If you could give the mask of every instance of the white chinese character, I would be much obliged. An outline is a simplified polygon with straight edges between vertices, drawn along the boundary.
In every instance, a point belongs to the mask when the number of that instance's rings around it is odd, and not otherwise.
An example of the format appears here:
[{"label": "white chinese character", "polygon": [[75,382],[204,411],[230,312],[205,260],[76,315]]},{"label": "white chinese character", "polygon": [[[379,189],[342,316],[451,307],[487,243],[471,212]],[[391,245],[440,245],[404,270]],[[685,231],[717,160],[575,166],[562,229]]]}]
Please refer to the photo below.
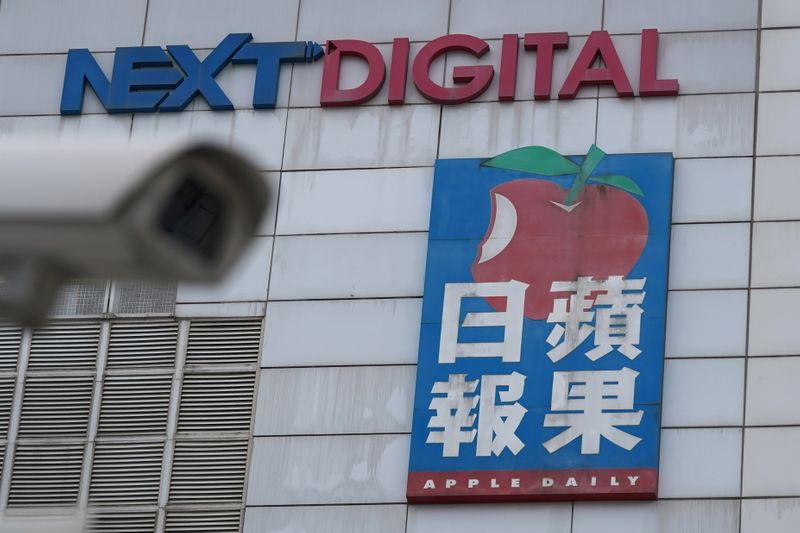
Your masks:
[{"label": "white chinese character", "polygon": [[[593,304],[591,293],[602,289],[602,282],[593,280],[592,277],[579,277],[576,282],[564,281],[557,281],[552,283],[550,292],[575,292],[569,298],[569,308],[567,304],[567,299],[554,299],[554,311],[550,313],[547,319],[547,323],[556,323],[547,339],[547,343],[554,347],[546,353],[553,362],[558,362],[569,354],[583,342],[593,332],[593,327],[589,323],[594,319],[594,312],[590,311]],[[563,327],[560,323],[564,323]]]},{"label": "white chinese character", "polygon": [[581,436],[581,454],[599,454],[601,436],[629,451],[642,440],[621,430],[615,426],[639,426],[644,411],[633,411],[635,380],[639,373],[629,368],[624,368],[619,371],[594,371],[554,372],[551,411],[570,411],[565,413],[546,414],[544,422],[544,427],[569,427],[543,444],[549,453],[553,453]]},{"label": "white chinese character", "polygon": [[[439,355],[439,363],[454,363],[457,357],[473,358],[478,357],[501,357],[504,363],[520,362],[525,291],[529,285],[513,280],[508,282],[462,283],[449,283],[445,285]],[[461,299],[474,297],[506,297],[506,310],[501,312],[472,312],[467,314],[464,320],[460,325]],[[486,327],[503,326],[504,330],[502,342],[490,342],[458,343],[459,326],[468,327]]]},{"label": "white chinese character", "polygon": [[[586,353],[588,358],[595,361],[613,350],[612,346],[619,346],[618,351],[633,361],[641,352],[635,345],[639,344],[642,309],[639,305],[643,303],[646,292],[642,292],[647,278],[624,280],[622,276],[611,276],[604,284],[605,294],[600,294],[595,301],[595,306],[610,306],[608,307],[596,307],[596,318],[594,342],[596,347]],[[633,293],[623,293],[623,291],[640,291]]]},{"label": "white chinese character", "polygon": [[[515,455],[519,453],[525,445],[518,437],[515,432],[527,410],[515,400],[520,399],[523,393],[526,376],[515,372],[509,375],[486,375],[482,376],[477,435],[477,456],[500,455],[503,450],[507,448]],[[497,394],[503,405],[497,405],[496,398]],[[505,388],[498,391],[498,387]]]},{"label": "white chinese character", "polygon": [[474,394],[478,385],[478,380],[472,381],[466,381],[466,374],[450,374],[447,382],[435,382],[432,388],[432,394],[447,395],[443,397],[433,397],[428,408],[436,411],[436,415],[432,416],[428,424],[428,429],[442,429],[442,431],[430,431],[426,442],[443,444],[443,457],[459,457],[461,443],[471,443],[475,438],[476,432],[473,428],[476,416],[471,413],[477,406],[480,397]]}]

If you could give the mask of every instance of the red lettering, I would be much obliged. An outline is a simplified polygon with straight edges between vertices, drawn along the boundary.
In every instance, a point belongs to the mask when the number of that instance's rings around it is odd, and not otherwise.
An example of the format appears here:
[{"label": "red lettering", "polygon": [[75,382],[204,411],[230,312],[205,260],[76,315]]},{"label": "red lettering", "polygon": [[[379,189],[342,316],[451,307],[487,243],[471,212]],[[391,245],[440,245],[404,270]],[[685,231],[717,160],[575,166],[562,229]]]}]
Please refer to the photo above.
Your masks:
[{"label": "red lettering", "polygon": [[518,68],[519,35],[515,34],[505,34],[502,41],[501,62],[499,72],[499,82],[498,97],[500,101],[513,101],[515,97],[517,72]]},{"label": "red lettering", "polygon": [[405,103],[405,94],[406,90],[408,66],[410,43],[408,38],[395,38],[393,42],[389,79],[388,101],[390,105],[399,105]]},{"label": "red lettering", "polygon": [[[618,95],[624,97],[632,97],[634,93],[612,41],[607,31],[594,31],[590,35],[568,75],[559,93],[559,99],[574,99],[583,85],[598,85],[613,84]],[[593,68],[592,66],[599,57],[604,66]]]},{"label": "red lettering", "polygon": [[674,96],[678,94],[679,88],[679,83],[677,79],[667,79],[661,80],[657,79],[658,45],[658,39],[659,37],[657,29],[645,29],[642,33],[639,90],[640,96]]},{"label": "red lettering", "polygon": [[[380,90],[385,80],[386,70],[383,58],[379,50],[373,45],[367,42],[359,40],[336,40],[327,42],[327,53],[324,64],[322,77],[320,102],[322,107],[357,105],[366,102],[375,96]],[[341,61],[342,56],[350,56],[357,57],[367,62],[368,68],[368,76],[359,86],[348,89],[340,89],[339,84]]]},{"label": "red lettering", "polygon": [[456,104],[470,101],[478,97],[488,88],[494,73],[494,69],[491,65],[457,66],[453,68],[453,81],[461,86],[451,88],[445,87],[434,82],[430,79],[429,72],[432,62],[440,55],[452,51],[463,51],[468,52],[479,58],[489,50],[488,44],[483,40],[473,36],[462,34],[454,34],[437,38],[424,46],[417,55],[414,61],[412,70],[414,82],[420,93],[433,102],[448,104]]},{"label": "red lettering", "polygon": [[534,82],[534,100],[549,100],[551,97],[551,92],[553,68],[554,50],[559,49],[564,49],[568,48],[569,35],[565,32],[552,32],[548,33],[529,33],[524,35],[524,45],[526,50],[536,50],[536,62]]}]

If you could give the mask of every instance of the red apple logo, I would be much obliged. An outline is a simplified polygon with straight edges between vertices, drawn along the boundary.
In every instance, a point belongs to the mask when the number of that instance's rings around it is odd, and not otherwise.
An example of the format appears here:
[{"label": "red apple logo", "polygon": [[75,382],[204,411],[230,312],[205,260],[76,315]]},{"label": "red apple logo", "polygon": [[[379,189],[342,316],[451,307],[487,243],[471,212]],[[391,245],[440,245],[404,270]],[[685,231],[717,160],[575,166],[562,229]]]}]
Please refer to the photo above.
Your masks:
[{"label": "red apple logo", "polygon": [[[632,194],[642,195],[641,189],[629,177],[617,175],[595,176],[590,175],[606,154],[593,145],[580,166],[552,150],[536,146],[511,150],[482,164],[486,166],[524,171],[549,176],[576,174],[569,191],[553,182],[534,178],[509,181],[491,190],[492,213],[488,230],[478,249],[471,270],[476,282],[517,280],[529,284],[526,294],[525,316],[535,320],[545,319],[552,310],[554,298],[568,298],[568,293],[550,293],[552,281],[574,281],[580,276],[592,276],[596,279],[605,279],[613,275],[627,275],[638,260],[647,242],[648,220],[645,209]],[[498,312],[505,309],[505,299],[486,299]]]}]

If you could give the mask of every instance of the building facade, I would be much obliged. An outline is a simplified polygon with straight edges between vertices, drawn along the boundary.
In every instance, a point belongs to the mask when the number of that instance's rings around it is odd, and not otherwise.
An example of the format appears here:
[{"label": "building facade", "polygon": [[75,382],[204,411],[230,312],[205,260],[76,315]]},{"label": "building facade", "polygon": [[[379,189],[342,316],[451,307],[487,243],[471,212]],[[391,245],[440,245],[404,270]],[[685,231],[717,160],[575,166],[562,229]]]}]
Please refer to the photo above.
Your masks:
[{"label": "building facade", "polygon": [[[800,530],[800,331],[795,303],[800,296],[800,139],[800,76],[793,64],[800,50],[800,5],[794,0],[433,0],[324,2],[320,0],[0,0],[0,140],[24,138],[148,140],[213,137],[251,156],[272,192],[270,208],[241,263],[215,286],[80,281],[65,289],[47,326],[34,330],[5,325],[0,328],[0,510],[4,519],[86,517],[88,531],[103,532],[389,533],[480,532],[603,533],[794,533]],[[408,505],[406,487],[433,177],[436,159],[488,158],[515,148],[540,144],[567,155],[584,155],[593,143],[609,154],[667,152],[675,157],[669,265],[658,496],[656,501],[577,501]],[[282,64],[274,109],[254,104],[255,66],[227,65],[215,78],[235,109],[215,110],[198,96],[181,112],[110,113],[96,91],[87,87],[80,115],[61,114],[68,49],[87,48],[110,80],[118,47],[187,45],[203,59],[230,33],[251,32],[255,43],[357,39],[375,44],[387,66],[389,81],[357,105],[321,107],[323,60]],[[570,46],[553,54],[551,99],[534,99],[535,54],[520,46],[513,101],[502,101],[498,71],[485,93],[451,106],[426,99],[408,74],[403,105],[388,105],[402,84],[392,84],[391,56],[395,38],[409,38],[411,58],[440,35],[467,34],[486,41],[490,50],[479,59],[461,50],[431,60],[430,80],[452,88],[453,66],[489,64],[500,70],[504,34],[567,32]],[[575,99],[557,96],[589,35],[607,30],[636,95],[622,97],[618,86],[580,86]],[[643,29],[658,29],[657,77],[679,80],[678,95],[640,96]],[[363,61],[343,62],[339,87],[355,87],[369,75]]]}]

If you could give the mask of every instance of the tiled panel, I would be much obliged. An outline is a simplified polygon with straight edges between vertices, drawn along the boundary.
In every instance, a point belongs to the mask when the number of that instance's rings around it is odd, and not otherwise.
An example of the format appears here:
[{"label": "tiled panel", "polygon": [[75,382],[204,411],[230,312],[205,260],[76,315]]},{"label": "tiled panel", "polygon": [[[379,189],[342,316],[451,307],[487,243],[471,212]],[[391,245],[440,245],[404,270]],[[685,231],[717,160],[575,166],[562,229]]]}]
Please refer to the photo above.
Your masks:
[{"label": "tiled panel", "polygon": [[659,472],[659,496],[663,498],[685,498],[734,497],[739,495],[741,456],[741,429],[682,429],[662,430],[661,435],[661,452]]},{"label": "tiled panel", "polygon": [[619,502],[579,502],[575,504],[572,533],[738,533],[739,501],[702,500],[698,501]]},{"label": "tiled panel", "polygon": [[534,145],[543,145],[565,154],[584,154],[593,143],[596,113],[596,101],[592,99],[581,99],[572,101],[497,103],[484,103],[447,107],[443,109],[441,139],[439,158],[460,157],[479,157],[492,156],[521,146]]},{"label": "tiled panel", "polygon": [[[658,65],[658,79],[678,79],[681,95],[711,93],[753,92],[755,84],[756,54],[756,31],[734,31],[730,32],[714,32],[663,34],[659,36]],[[613,40],[632,86],[638,94],[641,54],[641,36],[637,35],[615,36]],[[612,87],[601,87],[600,94],[606,96],[616,96]],[[653,28],[658,26],[646,25],[642,28]]]},{"label": "tiled panel", "polygon": [[800,219],[800,202],[796,201],[800,194],[800,157],[765,157],[756,159],[754,202],[754,220],[773,220]]},{"label": "tiled panel", "polygon": [[282,177],[277,232],[283,234],[406,231],[428,231],[433,170],[430,166],[421,168],[302,172],[286,172]]},{"label": "tiled panel", "polygon": [[244,533],[364,533],[368,532],[393,533],[405,533],[406,513],[406,505],[362,505],[346,506],[338,505],[334,506],[251,507],[246,508],[244,522]]},{"label": "tiled panel", "polygon": [[403,503],[405,498],[409,436],[374,435],[366,436],[265,437],[255,438],[251,457],[250,478],[247,494],[247,505],[328,504],[351,503]]},{"label": "tiled panel", "polygon": [[747,499],[742,502],[741,533],[795,533],[800,530],[800,498],[782,498],[780,499]]},{"label": "tiled panel", "polygon": [[259,170],[272,170],[279,169],[281,164],[286,116],[286,108],[270,111],[260,111],[246,110],[231,112],[191,112],[139,115],[135,117],[132,136],[133,141],[144,141],[154,139],[188,138],[193,139],[212,139],[222,143],[228,143],[250,159]]},{"label": "tiled panel", "polygon": [[139,46],[141,42],[147,0],[119,0],[112,2],[104,0],[75,0],[68,2],[54,2],[50,0],[3,0],[3,6],[0,12],[0,54],[23,53],[64,53],[70,48],[87,48],[94,51],[109,51],[119,46]]},{"label": "tiled panel", "polygon": [[670,292],[668,296],[668,307],[666,353],[666,357],[704,357],[737,356],[745,355],[746,345],[747,311],[747,291],[685,291]]},{"label": "tiled panel", "polygon": [[269,237],[256,237],[230,272],[220,281],[212,284],[184,283],[179,285],[177,295],[177,303],[208,302],[235,301],[251,301],[266,300],[267,294],[267,283],[269,276],[270,261],[273,239]]},{"label": "tiled panel", "polygon": [[740,156],[752,155],[754,116],[754,96],[750,94],[731,94],[727,95],[692,95],[673,98],[619,99],[601,99],[599,104],[598,145],[607,152],[673,152],[677,157]]},{"label": "tiled panel", "polygon": [[359,39],[374,42],[390,42],[395,37],[407,37],[413,40],[428,40],[447,33],[449,2],[445,0],[407,0],[403,2],[388,0],[374,0],[367,2],[355,0],[344,0],[336,2],[321,0],[302,0],[300,7],[300,18],[298,26],[298,38],[302,40],[309,39],[322,41],[329,39]]},{"label": "tiled panel", "polygon": [[800,357],[782,357],[778,358],[754,358],[748,363],[747,388],[746,425],[800,425],[800,389],[797,385],[797,380],[800,375]]},{"label": "tiled panel", "polygon": [[749,345],[748,354],[752,356],[767,355],[800,355],[800,330],[797,326],[800,319],[800,289],[765,289],[765,290],[751,290]]},{"label": "tiled panel", "polygon": [[277,216],[277,208],[280,185],[280,174],[277,172],[266,172],[261,174],[268,189],[269,198],[268,199],[268,205],[262,215],[262,218],[256,231],[256,235],[264,236],[265,235],[273,235],[275,231],[275,224]]},{"label": "tiled panel", "polygon": [[436,155],[439,114],[438,106],[428,105],[407,105],[397,107],[373,106],[333,109],[293,109],[289,114],[284,169],[324,169],[399,166],[432,166]]},{"label": "tiled panel", "polygon": [[744,359],[703,359],[699,360],[668,360],[665,365],[662,422],[662,427],[677,426],[722,426],[741,425],[744,390]]},{"label": "tiled panel", "polygon": [[454,506],[450,505],[409,506],[407,533],[442,533],[446,532],[473,533],[485,533],[497,531],[501,528],[503,533],[570,533],[571,507],[568,503],[538,503],[536,504],[509,504],[463,505]]},{"label": "tiled panel", "polygon": [[757,145],[757,154],[762,155],[791,155],[800,153],[800,138],[796,134],[796,128],[800,118],[800,92],[792,92],[788,93],[766,93],[759,96],[758,138]]},{"label": "tiled panel", "polygon": [[52,116],[42,116],[0,117],[0,139],[5,140],[13,138],[16,142],[27,139],[44,140],[91,141],[104,140],[127,141],[130,134],[131,120],[130,116],[114,115],[83,115],[70,117]]},{"label": "tiled panel", "polygon": [[745,29],[757,28],[759,0],[704,0],[700,2],[693,0],[673,0],[666,3],[660,0],[606,0],[604,27],[613,33],[638,33],[644,28],[658,28],[661,32]]},{"label": "tiled panel", "polygon": [[176,303],[175,316],[179,318],[209,318],[232,317],[264,317],[266,306],[266,302],[220,302],[216,303]]},{"label": "tiled panel", "polygon": [[673,192],[673,210],[672,219],[673,223],[690,222],[712,222],[743,221],[750,220],[752,176],[752,158],[721,158],[719,159],[685,159],[675,161],[675,178]]},{"label": "tiled panel", "polygon": [[749,428],[745,430],[743,478],[743,496],[800,496],[800,461],[797,461],[797,452],[800,447],[800,427],[785,428]]},{"label": "tiled panel", "polygon": [[794,0],[763,0],[762,11],[762,26],[767,27],[800,26],[800,5]]},{"label": "tiled panel", "polygon": [[227,0],[150,0],[147,15],[147,28],[145,36],[145,44],[159,45],[184,44],[194,47],[214,48],[228,33],[239,32],[252,32],[255,41],[294,41],[296,23],[298,0],[272,0],[268,2],[257,0],[237,0],[234,7]]},{"label": "tiled panel", "polygon": [[262,367],[284,366],[337,365],[362,364],[416,364],[421,314],[421,299],[382,299],[376,300],[304,301],[292,302],[270,302],[267,309],[265,342]]},{"label": "tiled panel", "polygon": [[787,30],[779,30],[763,31],[761,41],[759,91],[796,90],[800,89],[800,74],[794,69],[785,66],[800,54],[800,29],[791,29]]},{"label": "tiled panel", "polygon": [[277,300],[292,299],[355,298],[422,296],[427,239],[424,233],[392,234],[362,234],[286,237],[277,237],[270,290],[270,299]]},{"label": "tiled panel", "polygon": [[800,285],[800,230],[800,222],[764,222],[754,224],[753,235],[752,287],[769,287],[792,286]]},{"label": "tiled panel", "polygon": [[499,38],[505,33],[513,33],[566,31],[574,35],[588,35],[591,31],[600,29],[602,16],[602,0],[572,0],[568,2],[551,2],[547,0],[506,0],[501,9],[494,3],[477,0],[453,0],[452,5],[452,12],[450,24],[450,33],[465,33],[485,38]]},{"label": "tiled panel", "polygon": [[385,366],[381,367],[348,367],[281,369],[265,369],[261,374],[255,424],[255,435],[284,435],[356,433],[389,433],[410,432],[412,403],[414,391],[415,368],[411,366]]},{"label": "tiled panel", "polygon": [[698,224],[673,226],[672,230],[670,254],[669,287],[675,289],[729,288],[747,287],[748,282],[750,224]]}]

